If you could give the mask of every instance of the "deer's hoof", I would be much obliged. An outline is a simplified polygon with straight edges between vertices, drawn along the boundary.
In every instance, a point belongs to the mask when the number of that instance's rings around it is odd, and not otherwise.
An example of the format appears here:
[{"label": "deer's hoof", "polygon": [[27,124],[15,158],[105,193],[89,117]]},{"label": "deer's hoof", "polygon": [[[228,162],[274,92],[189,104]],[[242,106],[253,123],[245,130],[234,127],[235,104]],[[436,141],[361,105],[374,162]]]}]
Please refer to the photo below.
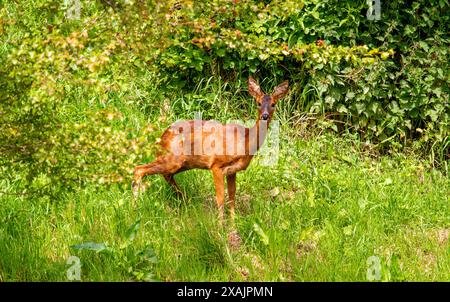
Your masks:
[{"label": "deer's hoof", "polygon": [[139,184],[137,182],[133,181],[131,186],[132,186],[133,197],[136,199],[138,198],[139,194]]}]

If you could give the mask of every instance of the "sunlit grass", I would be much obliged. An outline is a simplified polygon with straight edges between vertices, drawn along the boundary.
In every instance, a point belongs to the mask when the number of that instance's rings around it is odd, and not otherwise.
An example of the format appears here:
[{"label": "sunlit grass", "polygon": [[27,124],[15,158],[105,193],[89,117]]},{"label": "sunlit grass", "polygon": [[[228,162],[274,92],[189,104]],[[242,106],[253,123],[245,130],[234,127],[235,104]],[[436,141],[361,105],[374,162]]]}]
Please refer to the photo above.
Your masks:
[{"label": "sunlit grass", "polygon": [[[15,193],[16,183],[0,181],[3,193],[0,198],[0,281],[67,281],[68,258],[75,255],[81,260],[81,281],[245,281],[357,281],[367,281],[368,257],[379,257],[381,268],[380,281],[442,281],[450,279],[449,266],[450,252],[448,239],[450,230],[449,180],[445,170],[437,170],[413,152],[380,155],[373,146],[359,141],[358,136],[350,133],[336,134],[322,129],[307,115],[298,114],[285,99],[278,104],[276,118],[280,124],[280,150],[277,164],[264,167],[257,156],[247,170],[237,175],[237,214],[235,228],[228,222],[223,229],[218,225],[213,183],[210,171],[198,170],[188,171],[175,176],[185,194],[185,198],[178,199],[162,177],[155,175],[144,179],[150,188],[134,203],[129,184],[100,187],[90,185],[65,193],[57,198],[28,199]],[[245,121],[256,117],[256,104],[245,92],[233,93],[227,83],[204,80],[191,94],[159,92],[153,85],[152,75],[137,80],[121,93],[110,93],[107,98],[85,100],[82,89],[74,95],[73,106],[66,106],[65,118],[73,120],[83,119],[83,113],[111,106],[122,112],[124,119],[114,127],[131,126],[137,130],[149,123],[162,130],[176,119],[194,119],[194,113],[201,110],[206,118],[213,118],[223,122],[234,119]],[[102,251],[78,250],[72,246],[88,242],[97,243],[107,248]],[[240,244],[230,244],[228,237],[234,230],[240,235]],[[139,223],[133,235],[130,239],[130,227]]]},{"label": "sunlit grass", "polygon": [[[83,281],[153,280],[172,281],[241,281],[245,280],[302,281],[318,280],[323,281],[366,280],[367,260],[371,255],[379,257],[381,265],[381,280],[401,281],[432,280],[449,280],[449,179],[439,171],[423,169],[419,161],[404,156],[371,158],[353,150],[355,146],[332,135],[323,135],[306,141],[299,139],[282,143],[280,160],[277,165],[270,167],[261,166],[256,159],[246,171],[238,174],[236,229],[242,240],[239,247],[230,246],[227,236],[233,229],[229,223],[222,229],[218,226],[212,178],[208,171],[189,171],[176,176],[186,195],[186,199],[177,199],[170,188],[160,176],[146,178],[152,184],[134,205],[129,187],[112,186],[99,191],[92,186],[67,194],[59,200],[27,200],[14,196],[2,196],[0,239],[0,274],[3,281],[47,280],[54,281],[67,280],[67,259],[73,254],[81,259]],[[74,250],[71,246],[84,242],[104,243],[111,250],[98,252]],[[127,242],[127,229],[139,219],[140,225],[133,241]],[[155,253],[157,261],[150,261],[141,255],[148,247]],[[255,230],[255,224],[262,230],[264,236]]]}]

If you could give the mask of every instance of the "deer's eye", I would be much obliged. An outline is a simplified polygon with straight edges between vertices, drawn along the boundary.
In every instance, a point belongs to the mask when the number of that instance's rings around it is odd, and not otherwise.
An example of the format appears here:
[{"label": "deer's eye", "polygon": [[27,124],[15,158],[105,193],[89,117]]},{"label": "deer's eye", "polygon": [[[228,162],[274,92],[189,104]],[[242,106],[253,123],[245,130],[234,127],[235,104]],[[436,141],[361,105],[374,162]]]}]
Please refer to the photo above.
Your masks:
[{"label": "deer's eye", "polygon": [[271,104],[272,109],[274,106],[275,108],[275,103]]}]

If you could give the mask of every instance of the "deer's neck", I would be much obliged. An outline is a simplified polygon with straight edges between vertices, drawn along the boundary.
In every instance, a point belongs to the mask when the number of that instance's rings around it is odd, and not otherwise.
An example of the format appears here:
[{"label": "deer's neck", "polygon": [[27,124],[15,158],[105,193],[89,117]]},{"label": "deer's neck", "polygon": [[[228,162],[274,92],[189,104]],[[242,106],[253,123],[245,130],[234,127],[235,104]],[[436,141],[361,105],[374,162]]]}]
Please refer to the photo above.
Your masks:
[{"label": "deer's neck", "polygon": [[247,154],[253,155],[258,151],[263,144],[268,132],[270,120],[260,120],[259,117],[256,123],[253,127],[249,129],[249,138],[248,142],[249,148],[249,153]]}]

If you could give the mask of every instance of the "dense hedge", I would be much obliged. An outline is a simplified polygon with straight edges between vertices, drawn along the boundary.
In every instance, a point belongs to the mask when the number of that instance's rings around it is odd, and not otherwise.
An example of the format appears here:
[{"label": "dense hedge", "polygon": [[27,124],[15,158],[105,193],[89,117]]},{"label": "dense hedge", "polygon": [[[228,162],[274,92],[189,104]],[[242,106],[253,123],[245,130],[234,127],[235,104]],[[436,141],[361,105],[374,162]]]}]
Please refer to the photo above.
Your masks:
[{"label": "dense hedge", "polygon": [[259,72],[261,77],[274,77],[287,78],[301,84],[293,99],[299,102],[298,110],[325,114],[333,113],[334,118],[348,122],[366,138],[378,143],[387,143],[391,146],[414,139],[429,143],[439,142],[442,151],[448,149],[449,109],[449,33],[450,13],[448,1],[382,1],[380,20],[369,20],[366,15],[368,8],[366,1],[343,1],[333,0],[311,1],[239,1],[212,0],[195,3],[188,1],[166,15],[166,19],[172,26],[167,29],[168,42],[157,58],[158,63],[168,72],[183,79],[195,78],[213,70],[222,70],[221,75],[232,79],[235,73],[245,76]]}]

